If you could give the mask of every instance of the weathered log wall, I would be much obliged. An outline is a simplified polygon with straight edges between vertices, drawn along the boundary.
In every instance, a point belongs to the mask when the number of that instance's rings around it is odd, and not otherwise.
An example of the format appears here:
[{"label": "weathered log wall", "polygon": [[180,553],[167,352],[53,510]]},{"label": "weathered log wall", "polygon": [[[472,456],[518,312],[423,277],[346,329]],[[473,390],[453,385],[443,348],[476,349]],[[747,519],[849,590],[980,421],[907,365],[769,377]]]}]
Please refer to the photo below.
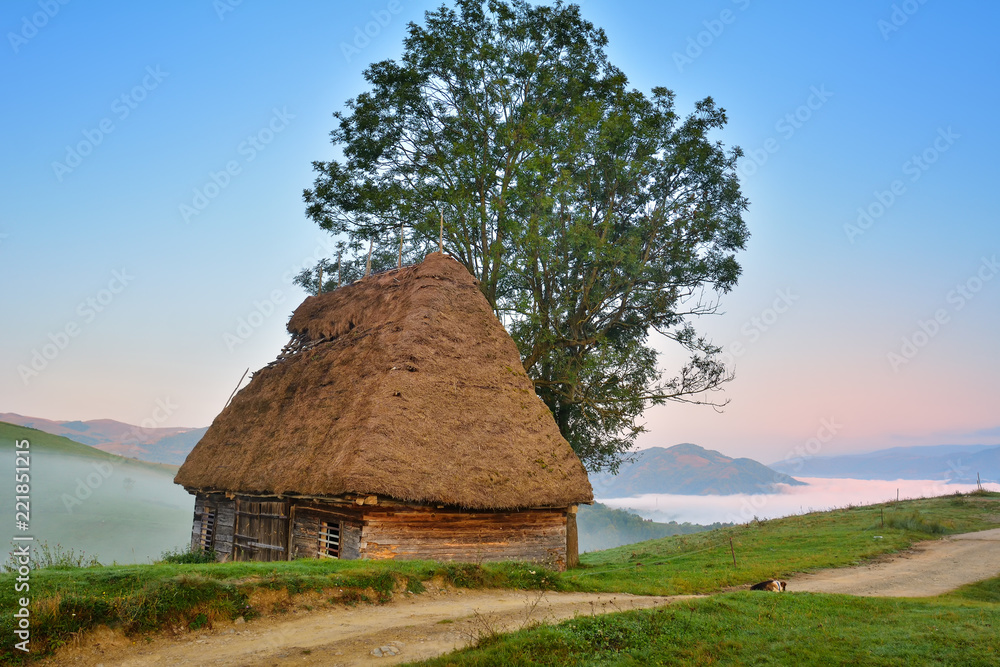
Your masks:
[{"label": "weathered log wall", "polygon": [[289,522],[290,501],[271,498],[237,497],[235,508],[236,521],[233,537],[233,560],[242,561],[269,561],[288,560]]},{"label": "weathered log wall", "polygon": [[405,508],[366,506],[360,547],[361,557],[371,559],[425,559],[472,562],[519,560],[542,563],[561,570],[567,565],[567,509],[539,509],[514,512],[468,512],[452,509],[414,506]]},{"label": "weathered log wall", "polygon": [[[214,550],[220,559],[231,558],[235,521],[235,501],[228,499],[222,494],[209,494],[197,493],[195,503],[191,545],[191,549],[196,551],[206,547]],[[208,543],[203,545],[203,532],[205,518],[210,510],[214,510],[214,518],[211,538]]]},{"label": "weathered log wall", "polygon": [[231,559],[233,550],[233,543],[235,528],[235,501],[226,499],[223,497],[218,500],[217,507],[216,531],[214,548],[219,559]]},{"label": "weathered log wall", "polygon": [[[458,509],[416,505],[369,497],[373,504],[354,499],[333,499],[329,502],[315,501],[284,501],[245,497],[226,499],[224,494],[197,494],[191,548],[201,548],[202,522],[208,509],[215,509],[213,545],[220,559],[272,560],[321,557],[320,522],[337,522],[339,526],[341,559],[430,559],[444,561],[476,562],[518,560],[541,563],[559,569],[576,564],[575,508],[556,508],[503,512],[471,512]],[[237,536],[241,546],[233,551]],[[236,536],[238,523],[242,532]]]},{"label": "weathered log wall", "polygon": [[322,521],[332,522],[337,521],[341,526],[341,534],[340,559],[353,560],[361,557],[359,552],[363,520],[361,511],[347,507],[327,506],[320,504],[301,504],[294,507],[294,517],[291,544],[291,558],[320,558],[319,528]]}]

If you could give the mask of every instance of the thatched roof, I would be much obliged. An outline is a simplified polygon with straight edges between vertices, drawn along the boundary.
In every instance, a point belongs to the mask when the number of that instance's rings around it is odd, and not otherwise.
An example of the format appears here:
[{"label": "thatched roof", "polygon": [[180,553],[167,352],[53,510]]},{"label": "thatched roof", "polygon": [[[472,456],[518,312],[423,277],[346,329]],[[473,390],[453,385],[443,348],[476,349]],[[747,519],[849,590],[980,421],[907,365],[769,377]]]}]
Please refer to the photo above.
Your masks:
[{"label": "thatched roof", "polygon": [[313,496],[368,494],[476,509],[505,509],[567,505],[592,501],[592,491],[583,466],[557,428],[550,411],[536,395],[520,361],[518,349],[492,311],[474,279],[460,263],[440,253],[432,253],[422,263],[372,276],[327,294],[309,297],[292,314],[288,327],[299,350],[258,371],[216,419],[182,466],[174,480],[190,490]]}]

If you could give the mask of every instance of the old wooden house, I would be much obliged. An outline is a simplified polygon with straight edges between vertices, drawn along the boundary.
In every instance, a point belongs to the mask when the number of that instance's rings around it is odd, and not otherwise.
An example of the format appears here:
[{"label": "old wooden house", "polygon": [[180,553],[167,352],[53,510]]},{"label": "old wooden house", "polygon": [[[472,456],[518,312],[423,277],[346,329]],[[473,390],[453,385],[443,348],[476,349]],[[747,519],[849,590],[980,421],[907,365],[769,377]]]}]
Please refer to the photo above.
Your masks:
[{"label": "old wooden house", "polygon": [[192,546],[232,560],[281,560],[306,557],[483,561],[512,559],[538,561],[561,569],[577,559],[575,506],[593,501],[585,470],[526,375],[516,348],[466,268],[445,254],[433,253],[419,264],[371,276],[327,294],[309,297],[294,311],[288,326],[293,338],[277,360],[257,372],[216,419],[180,469],[175,480],[196,496]]}]

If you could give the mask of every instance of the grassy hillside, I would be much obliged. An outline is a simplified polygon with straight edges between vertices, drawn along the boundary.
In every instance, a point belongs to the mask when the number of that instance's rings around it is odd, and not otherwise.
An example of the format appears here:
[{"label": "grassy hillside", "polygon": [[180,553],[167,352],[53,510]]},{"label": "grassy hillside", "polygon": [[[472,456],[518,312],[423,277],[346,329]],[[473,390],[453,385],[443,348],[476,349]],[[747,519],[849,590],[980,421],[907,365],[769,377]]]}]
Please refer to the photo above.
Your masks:
[{"label": "grassy hillside", "polygon": [[94,461],[106,461],[114,465],[123,465],[131,469],[139,469],[172,475],[176,473],[178,466],[174,465],[144,461],[112,454],[62,436],[55,435],[29,427],[21,426],[0,421],[0,452],[13,452],[15,440],[26,439],[30,441],[32,450],[37,449],[46,455],[59,455]]},{"label": "grassy hillside", "polygon": [[935,665],[992,666],[1000,664],[1000,578],[975,584],[941,597],[915,599],[870,598],[817,594],[767,594],[736,592],[698,600],[685,600],[657,609],[572,619],[555,626],[545,626],[504,636],[485,638],[479,646],[418,664],[439,667],[537,665],[748,665]]},{"label": "grassy hillside", "polygon": [[[14,441],[26,439],[30,442],[30,465],[31,535],[36,538],[36,545],[43,542],[95,556],[103,562],[147,562],[164,551],[188,544],[194,498],[172,482],[177,467],[122,458],[67,439],[30,428],[0,423],[0,456],[13,463]],[[14,477],[7,474],[0,476],[0,506],[13,518]]]},{"label": "grassy hillside", "polygon": [[107,419],[83,421],[56,421],[10,413],[0,413],[0,421],[31,428],[62,437],[108,452],[132,458],[173,465],[181,465],[186,457],[208,428],[161,427],[143,427]]},{"label": "grassy hillside", "polygon": [[581,555],[581,567],[563,575],[562,584],[581,590],[622,591],[640,594],[662,595],[711,592],[773,577],[786,577],[795,572],[852,565],[906,548],[916,540],[997,527],[1000,523],[1000,493],[977,495],[954,495],[842,509],[745,524],[702,533],[667,538]]},{"label": "grassy hillside", "polygon": [[[198,628],[218,620],[278,613],[291,607],[295,595],[310,593],[313,605],[387,601],[400,591],[421,592],[424,582],[433,578],[461,587],[609,591],[662,594],[717,591],[781,575],[823,567],[852,565],[949,532],[963,532],[996,527],[1000,521],[1000,493],[917,500],[801,516],[652,541],[584,556],[582,567],[558,574],[533,565],[509,563],[479,565],[414,562],[304,560],[285,563],[168,564],[38,570],[32,574],[33,643],[40,648],[57,646],[76,632],[104,624],[135,636],[167,625]],[[733,654],[750,663],[754,651],[787,646],[782,634],[811,640],[825,633],[836,634],[836,645],[873,614],[899,610],[884,630],[893,642],[907,640],[906,628],[917,618],[936,641],[952,632],[965,633],[989,656],[990,646],[977,639],[983,624],[994,624],[999,588],[985,584],[937,607],[906,606],[907,601],[857,601],[845,606],[838,596],[746,596],[737,592],[688,606],[670,606],[667,616],[615,615],[609,621],[582,621],[568,630],[543,630],[511,639],[538,652],[540,664],[564,664],[590,652],[606,664],[615,664],[617,650],[624,664],[650,664],[641,652],[644,641],[659,651],[679,640],[670,628],[690,628],[683,640],[693,642],[691,661],[718,659],[730,649],[727,631],[734,635]],[[483,653],[483,662],[459,656],[454,664],[518,664],[525,655],[515,646],[510,654]],[[13,574],[0,575],[0,608],[15,608]],[[12,635],[12,617],[0,615],[0,634]],[[756,619],[753,638],[747,636],[747,621]],[[732,537],[738,564],[734,569],[729,546]],[[573,635],[549,635],[545,632],[580,633],[590,644]]]},{"label": "grassy hillside", "polygon": [[[593,665],[820,665],[843,664],[884,665],[1000,665],[1000,580],[995,578],[934,598],[864,598],[819,594],[757,594],[746,591],[722,593],[701,599],[679,601],[660,609],[587,617],[501,636],[484,635],[479,646],[418,664],[430,666]],[[559,588],[657,594],[704,593],[814,569],[852,565],[908,546],[915,540],[996,527],[1000,524],[1000,493],[947,496],[799,516],[639,544],[583,556],[583,567],[563,574],[558,581]],[[729,538],[736,548],[737,566],[733,567]]]}]

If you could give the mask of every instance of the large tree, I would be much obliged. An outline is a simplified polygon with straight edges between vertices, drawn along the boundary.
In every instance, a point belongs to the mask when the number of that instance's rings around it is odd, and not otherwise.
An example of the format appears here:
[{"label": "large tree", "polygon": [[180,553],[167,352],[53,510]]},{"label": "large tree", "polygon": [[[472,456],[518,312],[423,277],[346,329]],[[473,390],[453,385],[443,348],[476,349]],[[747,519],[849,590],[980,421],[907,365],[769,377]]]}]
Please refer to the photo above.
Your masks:
[{"label": "large tree", "polygon": [[[425,25],[410,24],[401,60],[375,63],[364,72],[370,89],[348,102],[330,136],[343,158],[313,165],[318,174],[313,188],[304,192],[308,215],[325,229],[345,239],[341,281],[358,277],[371,247],[375,269],[396,265],[400,247],[409,262],[437,246],[441,216],[445,247],[480,280],[481,289],[518,344],[525,367],[561,429],[589,469],[615,469],[643,429],[638,420],[645,407],[667,401],[713,402],[705,396],[732,377],[717,358],[719,350],[694,331],[691,318],[715,311],[718,295],[732,289],[741,270],[733,254],[744,247],[748,234],[741,215],[747,204],[734,171],[739,148],[727,150],[708,136],[726,123],[725,112],[707,97],[683,120],[675,112],[672,92],[657,87],[648,95],[629,88],[626,77],[606,60],[606,34],[581,17],[578,5],[533,6],[522,0],[457,0],[457,7],[427,12]],[[689,350],[691,359],[680,370],[664,379],[649,337],[656,332]],[[324,263],[324,290],[337,287],[337,259]],[[319,268],[300,275],[302,285],[315,289]]]}]

